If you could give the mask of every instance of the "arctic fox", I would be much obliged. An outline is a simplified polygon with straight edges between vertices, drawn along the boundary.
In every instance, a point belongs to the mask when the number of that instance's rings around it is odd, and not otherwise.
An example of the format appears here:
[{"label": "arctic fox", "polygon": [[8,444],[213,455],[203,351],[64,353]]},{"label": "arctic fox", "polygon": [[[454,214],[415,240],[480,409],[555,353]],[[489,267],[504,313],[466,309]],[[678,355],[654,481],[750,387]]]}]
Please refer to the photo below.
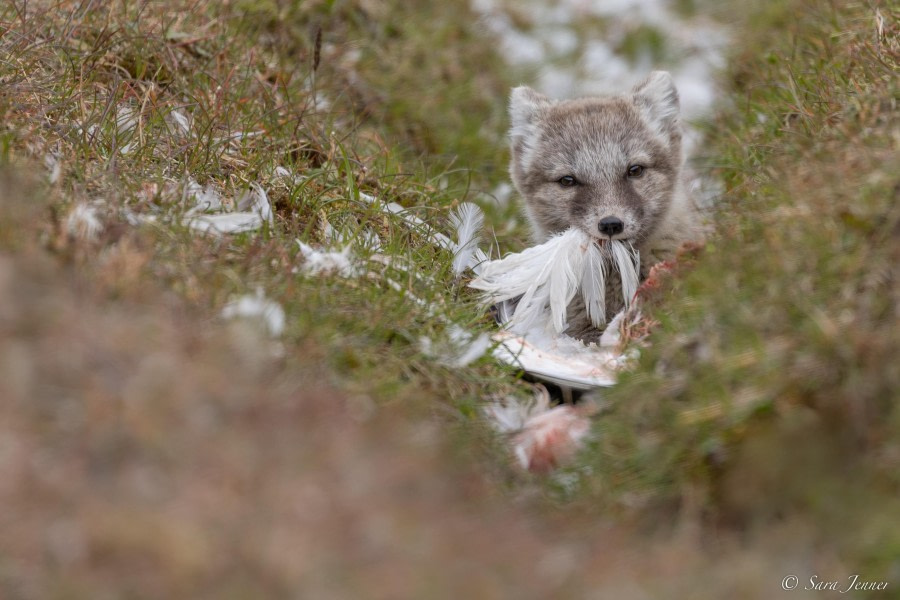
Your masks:
[{"label": "arctic fox", "polygon": [[[542,243],[551,235],[576,226],[597,240],[626,240],[640,252],[642,279],[654,263],[671,258],[683,242],[702,238],[700,217],[685,189],[678,92],[669,73],[658,71],[623,95],[554,101],[525,86],[512,89],[510,104],[511,178],[523,200],[535,242]],[[582,307],[573,304],[570,308],[569,334],[587,341],[600,333],[590,325]],[[621,296],[608,288],[607,302]],[[609,306],[611,317],[621,307]]]}]

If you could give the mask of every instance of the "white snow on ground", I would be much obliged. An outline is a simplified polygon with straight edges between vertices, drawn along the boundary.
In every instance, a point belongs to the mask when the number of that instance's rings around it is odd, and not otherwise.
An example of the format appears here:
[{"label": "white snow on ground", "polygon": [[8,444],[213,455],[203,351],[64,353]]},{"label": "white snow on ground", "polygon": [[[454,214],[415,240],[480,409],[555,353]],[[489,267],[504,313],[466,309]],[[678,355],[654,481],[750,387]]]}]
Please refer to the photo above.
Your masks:
[{"label": "white snow on ground", "polygon": [[[716,96],[714,80],[715,71],[724,64],[723,51],[728,41],[726,29],[703,15],[684,16],[675,10],[670,0],[482,0],[472,0],[471,5],[491,35],[496,36],[501,51],[510,64],[534,68],[537,72],[534,88],[556,99],[624,92],[641,80],[652,70],[667,70],[673,75],[681,97],[682,111],[687,120],[703,117],[708,113]],[[642,28],[650,28],[660,34],[665,46],[664,58],[654,63],[651,49],[638,49],[635,56],[630,57],[616,51],[629,34]]]}]

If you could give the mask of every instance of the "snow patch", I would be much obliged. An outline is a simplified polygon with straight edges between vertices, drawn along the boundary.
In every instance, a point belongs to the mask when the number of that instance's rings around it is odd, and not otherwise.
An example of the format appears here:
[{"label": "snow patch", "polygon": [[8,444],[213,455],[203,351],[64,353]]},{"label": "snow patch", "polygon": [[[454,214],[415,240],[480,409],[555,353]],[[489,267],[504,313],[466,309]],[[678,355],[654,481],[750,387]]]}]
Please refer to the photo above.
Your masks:
[{"label": "snow patch", "polygon": [[[470,5],[492,37],[496,38],[501,52],[511,65],[536,68],[535,88],[550,97],[562,98],[623,92],[642,80],[651,70],[664,69],[671,72],[681,95],[682,112],[687,120],[703,117],[708,113],[716,96],[715,71],[724,64],[724,50],[729,40],[727,30],[701,13],[686,17],[676,10],[672,0],[562,0],[550,4],[537,0],[519,0],[515,2],[499,0],[472,0]],[[616,52],[626,35],[643,26],[659,32],[665,45],[665,55],[659,64],[653,64],[649,48],[630,57]],[[610,33],[602,39],[590,37],[598,28]],[[579,57],[571,58],[580,48],[584,49]],[[598,27],[583,27],[593,22]]]}]

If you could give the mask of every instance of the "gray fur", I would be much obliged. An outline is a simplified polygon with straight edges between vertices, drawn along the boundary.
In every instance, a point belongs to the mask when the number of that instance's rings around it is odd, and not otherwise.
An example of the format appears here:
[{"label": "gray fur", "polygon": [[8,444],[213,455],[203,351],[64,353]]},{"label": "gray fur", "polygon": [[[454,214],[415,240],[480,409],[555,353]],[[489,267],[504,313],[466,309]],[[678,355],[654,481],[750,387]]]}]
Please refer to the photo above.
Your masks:
[{"label": "gray fur", "polygon": [[[617,217],[624,222],[624,230],[613,239],[629,240],[640,251],[643,278],[653,263],[673,257],[682,242],[700,239],[702,235],[699,217],[685,190],[678,94],[670,75],[664,72],[653,72],[647,79],[623,95],[554,101],[526,87],[514,88],[510,100],[511,178],[522,198],[535,241],[541,244],[551,235],[576,226],[600,241],[608,238],[598,230],[599,221],[606,217]],[[626,177],[630,165],[642,165],[645,172],[638,178]],[[571,187],[562,186],[558,180],[567,175],[575,177],[579,184]],[[583,330],[582,315],[577,315],[569,330]],[[583,339],[593,337],[582,333],[577,336]]]}]

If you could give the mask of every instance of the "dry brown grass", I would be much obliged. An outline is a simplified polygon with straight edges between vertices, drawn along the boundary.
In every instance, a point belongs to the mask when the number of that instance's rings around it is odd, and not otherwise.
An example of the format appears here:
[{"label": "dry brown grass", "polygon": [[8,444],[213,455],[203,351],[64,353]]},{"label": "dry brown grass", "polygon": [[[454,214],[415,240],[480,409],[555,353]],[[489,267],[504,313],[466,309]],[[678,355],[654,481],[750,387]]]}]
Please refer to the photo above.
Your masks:
[{"label": "dry brown grass", "polygon": [[[471,179],[483,187],[504,177],[495,168],[505,83],[485,41],[471,35],[461,3],[409,10],[405,3],[88,3],[42,1],[1,5],[0,152],[5,168],[0,191],[0,598],[312,597],[337,598],[770,598],[786,573],[842,579],[857,571],[890,578],[896,573],[896,361],[897,252],[893,84],[884,67],[897,46],[873,38],[871,14],[860,7],[811,10],[797,22],[780,8],[760,13],[734,63],[734,85],[748,101],[722,120],[716,142],[735,204],[722,240],[691,261],[673,301],[667,277],[655,297],[657,327],[642,367],[597,418],[597,438],[574,467],[540,482],[515,472],[475,417],[485,394],[522,392],[509,373],[485,360],[464,371],[447,370],[419,352],[418,337],[442,333],[430,316],[375,280],[320,280],[298,276],[295,238],[321,243],[323,225],[374,228],[387,248],[438,279],[420,287],[411,274],[400,281],[429,301],[448,298],[445,317],[476,328],[474,307],[447,273],[448,259],[407,227],[358,201],[359,189],[420,209],[419,214],[439,223],[446,207],[465,197],[469,177],[427,153],[462,152],[486,168]],[[259,181],[275,202],[276,224],[258,236],[196,237],[178,226],[177,191],[189,176],[214,184],[230,198]],[[220,320],[223,303],[260,285],[286,308],[288,328],[277,343],[247,323]],[[76,203],[96,201],[104,229],[93,241],[70,235],[65,222]],[[314,66],[318,25],[324,26],[315,85],[333,101],[330,110],[317,112],[306,78]],[[9,172],[42,172],[46,155],[57,156],[60,177],[38,183]],[[139,111],[135,137],[119,132],[114,117],[125,106]],[[176,108],[194,119],[190,138],[171,129]],[[154,226],[127,226],[124,209],[160,218]],[[279,164],[305,177],[299,183],[274,177]],[[801,52],[783,61],[792,50],[777,28],[789,28]],[[265,133],[237,140],[221,139],[234,131]],[[791,255],[783,264],[760,258]]]},{"label": "dry brown grass", "polygon": [[[269,597],[362,598],[482,598],[613,597],[625,599],[754,597],[777,582],[782,554],[760,555],[731,541],[706,539],[690,511],[672,519],[662,536],[646,534],[626,521],[615,524],[590,510],[559,510],[534,487],[508,481],[509,472],[485,464],[483,450],[461,445],[456,431],[406,390],[393,403],[378,405],[370,395],[336,387],[324,348],[310,339],[288,353],[250,322],[225,322],[167,289],[166,282],[138,275],[153,258],[146,232],[127,230],[97,258],[86,242],[64,237],[53,253],[46,248],[47,205],[33,186],[5,173],[0,181],[0,502],[0,596],[12,599],[85,598],[248,598]],[[795,552],[801,539],[789,528],[768,535]],[[716,544],[718,558],[699,550],[707,543]]]}]

